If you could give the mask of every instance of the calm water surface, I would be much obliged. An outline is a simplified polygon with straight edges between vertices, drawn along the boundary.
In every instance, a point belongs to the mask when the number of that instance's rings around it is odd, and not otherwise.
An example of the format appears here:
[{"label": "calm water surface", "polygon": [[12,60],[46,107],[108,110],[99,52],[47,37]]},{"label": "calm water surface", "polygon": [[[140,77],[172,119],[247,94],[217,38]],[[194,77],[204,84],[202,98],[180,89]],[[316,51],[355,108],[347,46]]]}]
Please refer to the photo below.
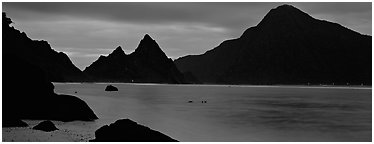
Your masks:
[{"label": "calm water surface", "polygon": [[111,123],[120,118],[129,118],[139,123],[166,134],[180,141],[301,141],[371,141],[372,133],[372,103],[371,88],[361,88],[357,89],[347,88],[315,88],[284,86],[276,87],[246,86],[248,87],[230,86],[154,85],[112,84],[120,90],[116,92],[104,92],[105,87],[109,84],[68,84],[54,83],[56,93],[62,93],[75,95],[86,101],[100,119],[94,122],[97,127]]}]

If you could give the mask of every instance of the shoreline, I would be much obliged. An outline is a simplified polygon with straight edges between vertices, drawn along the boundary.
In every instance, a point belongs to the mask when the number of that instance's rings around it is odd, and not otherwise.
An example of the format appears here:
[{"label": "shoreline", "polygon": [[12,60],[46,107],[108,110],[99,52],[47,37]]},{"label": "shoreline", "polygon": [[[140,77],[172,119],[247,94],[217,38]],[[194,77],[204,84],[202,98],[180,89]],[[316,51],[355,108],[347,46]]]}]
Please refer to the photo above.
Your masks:
[{"label": "shoreline", "polygon": [[[100,93],[95,92],[92,96],[90,91],[83,91],[82,87],[102,87],[106,84],[114,84],[112,83],[93,83],[99,85],[74,85],[82,83],[75,83],[69,87],[73,89],[59,89],[68,94],[74,94],[74,91],[80,91],[76,95],[87,103],[98,114],[99,119],[92,122],[75,121],[71,122],[59,122],[53,121],[60,130],[52,132],[43,132],[30,129],[42,120],[24,120],[30,126],[15,128],[3,128],[3,142],[20,141],[44,142],[48,141],[53,142],[61,141],[66,142],[86,142],[94,138],[95,131],[104,125],[110,124],[119,119],[128,118],[135,121],[140,124],[182,141],[215,141],[217,142],[226,140],[235,141],[268,141],[267,135],[275,135],[268,140],[282,141],[286,141],[289,135],[294,135],[298,137],[289,138],[294,141],[314,141],[308,137],[314,135],[313,131],[308,131],[301,134],[294,131],[289,131],[284,134],[284,138],[278,135],[277,131],[270,129],[265,129],[254,127],[251,129],[240,130],[236,131],[231,125],[224,128],[232,134],[232,137],[227,138],[227,133],[218,131],[223,127],[211,127],[215,124],[222,124],[221,120],[215,121],[211,121],[212,125],[205,127],[204,123],[195,120],[207,117],[201,117],[209,111],[211,104],[215,104],[213,100],[208,102],[210,103],[202,105],[198,103],[185,103],[182,98],[183,103],[172,103],[180,105],[178,110],[182,114],[168,115],[170,111],[168,111],[169,107],[165,109],[156,105],[150,105],[150,107],[145,107],[137,105],[131,105],[139,100],[129,101],[133,98],[125,99],[117,99],[118,93],[106,93],[103,89],[99,89]],[[348,134],[341,139],[329,137],[334,136],[342,136],[331,131],[331,133],[326,133],[326,137],[320,138],[315,140],[322,141],[343,141],[366,140],[366,133],[358,133],[358,136]],[[234,90],[237,89],[233,87],[244,87],[242,86],[232,86],[232,89],[227,85],[213,85],[218,87],[207,87],[212,85],[203,85],[199,88],[209,89],[214,88],[219,89],[223,88]],[[281,88],[292,88],[298,86],[243,86],[246,87],[264,87],[262,88],[272,87],[276,90],[285,91]],[[150,85],[162,85],[157,88],[162,88],[173,89],[173,86],[181,86],[180,89],[189,88],[185,85],[151,84]],[[120,115],[114,115],[106,113],[108,109],[116,111],[126,109],[127,113]],[[247,133],[257,132],[256,136],[243,138],[242,136],[235,137],[236,134],[242,134],[242,132]],[[143,87],[134,85],[148,85],[150,84],[114,83],[127,88],[128,84],[141,89]],[[70,83],[52,83],[57,85],[55,90],[69,84]],[[210,131],[216,131],[216,134],[202,135],[198,132],[207,133]],[[105,111],[101,111],[99,107],[95,107],[103,104],[104,101]],[[199,109],[199,113],[193,113],[197,106],[200,108],[209,108],[207,109]],[[199,89],[198,85],[190,85],[190,88]],[[159,107],[160,112],[148,111]],[[149,119],[144,120],[143,114],[151,117]],[[355,93],[355,90],[350,90],[344,87],[347,91]],[[308,89],[314,91],[324,90],[322,89]],[[253,112],[266,112],[269,110],[263,110]],[[368,94],[370,90],[361,90]],[[102,97],[95,97],[95,94],[104,96]],[[200,128],[198,129],[189,129],[192,127]],[[289,89],[298,91],[300,89]],[[251,88],[244,90],[251,91]],[[293,102],[299,104],[297,100]],[[274,116],[272,114],[264,116]],[[237,122],[234,126],[239,126]],[[184,113],[186,110],[191,112]],[[190,116],[196,116],[196,119]],[[300,104],[304,104],[301,100]],[[172,124],[175,127],[171,128]],[[195,97],[188,97],[192,99]],[[364,134],[363,137],[359,135]]]},{"label": "shoreline", "polygon": [[51,82],[54,84],[119,84],[132,85],[157,86],[204,86],[223,87],[245,87],[252,88],[250,87],[257,88],[305,88],[309,88],[318,89],[318,88],[329,89],[372,89],[372,86],[366,85],[360,86],[362,85],[348,85],[350,86],[344,85],[237,85],[217,84],[172,84],[152,83],[131,83],[111,82],[88,82],[90,83],[84,82]]}]

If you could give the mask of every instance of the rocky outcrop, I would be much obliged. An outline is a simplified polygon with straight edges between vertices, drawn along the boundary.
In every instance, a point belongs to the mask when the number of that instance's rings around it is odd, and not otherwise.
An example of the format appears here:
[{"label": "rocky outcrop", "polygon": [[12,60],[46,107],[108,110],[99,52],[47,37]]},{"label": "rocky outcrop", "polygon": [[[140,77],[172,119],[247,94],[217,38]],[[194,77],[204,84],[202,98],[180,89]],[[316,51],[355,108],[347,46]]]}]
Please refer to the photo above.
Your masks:
[{"label": "rocky outcrop", "polygon": [[118,88],[117,88],[112,85],[108,85],[105,89],[105,91],[118,91]]},{"label": "rocky outcrop", "polygon": [[94,62],[83,71],[87,75],[91,77],[94,81],[103,82],[119,82],[152,83],[184,83],[184,79],[183,74],[179,72],[172,60],[166,56],[157,43],[147,33],[144,37],[134,52],[128,55],[124,53],[121,47],[117,47],[112,53],[107,56],[101,56]]},{"label": "rocky outcrop", "polygon": [[[43,69],[31,62],[31,60],[25,60],[22,54],[14,53],[17,51],[22,51],[22,50],[32,46],[32,41],[26,41],[24,34],[19,33],[19,31],[9,26],[9,21],[3,21],[3,46],[2,50],[3,54],[3,81],[2,110],[3,120],[22,119],[32,119],[68,121],[79,120],[95,120],[97,117],[85,102],[74,96],[54,94],[54,86],[48,79]],[[3,12],[3,19],[8,19]],[[25,43],[20,45],[15,43],[21,43]]]},{"label": "rocky outcrop", "polygon": [[57,130],[60,130],[52,123],[54,122],[52,122],[48,120],[49,121],[44,121],[33,127],[32,129],[46,131],[44,132],[49,132]]},{"label": "rocky outcrop", "polygon": [[225,41],[215,48],[200,55],[192,55],[183,57],[174,61],[181,72],[191,72],[199,80],[204,83],[233,84],[319,84],[336,84],[340,85],[348,83],[353,84],[358,84],[371,85],[371,43],[372,39],[371,36],[363,35],[353,31],[338,24],[322,20],[318,20],[290,5],[283,5],[269,11],[260,23],[256,26],[247,29],[240,38]]},{"label": "rocky outcrop", "polygon": [[178,141],[174,139],[157,131],[151,129],[142,125],[140,125],[135,122],[128,119],[120,119],[122,120],[117,120],[116,122],[109,125],[106,125],[96,130],[95,135],[95,139],[90,141],[97,142],[176,142]]},{"label": "rocky outcrop", "polygon": [[[49,107],[53,109],[48,112],[49,117],[43,118],[44,119],[56,120],[63,121],[73,121],[77,120],[86,121],[90,121],[98,119],[98,118],[92,110],[87,104],[87,103],[75,96],[67,95],[55,95],[55,97],[50,99],[51,103]],[[52,114],[55,112],[57,114]]]}]

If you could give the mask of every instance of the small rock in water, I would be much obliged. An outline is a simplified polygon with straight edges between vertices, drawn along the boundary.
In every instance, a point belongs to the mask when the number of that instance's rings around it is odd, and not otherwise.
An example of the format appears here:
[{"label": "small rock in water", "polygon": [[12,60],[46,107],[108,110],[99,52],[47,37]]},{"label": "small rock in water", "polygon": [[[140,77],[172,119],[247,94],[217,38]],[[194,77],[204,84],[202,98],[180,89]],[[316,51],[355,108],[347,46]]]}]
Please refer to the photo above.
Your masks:
[{"label": "small rock in water", "polygon": [[112,85],[108,85],[105,89],[105,91],[118,91],[118,88],[117,88]]},{"label": "small rock in water", "polygon": [[40,123],[34,127],[33,128],[33,129],[38,130],[40,130],[48,132],[56,130],[58,130],[53,123],[54,122],[52,122],[48,120],[49,121],[44,121]]},{"label": "small rock in water", "polygon": [[193,103],[193,101],[191,100],[189,100],[188,103]]}]

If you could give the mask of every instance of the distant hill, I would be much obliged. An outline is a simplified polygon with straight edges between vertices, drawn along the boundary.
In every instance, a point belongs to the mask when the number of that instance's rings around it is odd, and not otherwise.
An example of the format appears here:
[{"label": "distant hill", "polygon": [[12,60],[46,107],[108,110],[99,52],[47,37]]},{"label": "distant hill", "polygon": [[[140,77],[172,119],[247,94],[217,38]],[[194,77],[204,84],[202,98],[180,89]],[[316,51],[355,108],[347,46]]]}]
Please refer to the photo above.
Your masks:
[{"label": "distant hill", "polygon": [[296,8],[289,5],[283,5],[269,11],[258,25],[247,29],[240,38],[225,41],[215,48],[200,55],[190,55],[179,58],[174,61],[181,72],[190,72],[204,83],[233,84],[319,84],[360,84],[371,85],[372,37],[360,34],[336,23],[316,19]]},{"label": "distant hill", "polygon": [[[3,31],[3,41],[6,41],[9,47],[7,47],[7,51],[10,55],[26,61],[41,68],[45,72],[47,79],[53,82],[64,82],[81,81],[85,81],[86,79],[85,75],[71,62],[69,58],[65,53],[61,52],[57,52],[51,48],[47,41],[31,40],[25,33],[13,28]],[[3,44],[3,49],[5,46],[3,42]]]},{"label": "distant hill", "polygon": [[139,44],[135,51],[129,55],[125,54],[121,47],[117,47],[112,53],[107,56],[101,56],[94,62],[83,71],[86,74],[91,77],[94,81],[103,82],[125,82],[148,83],[184,83],[183,74],[179,72],[172,60],[166,56],[157,43],[147,33]]}]

